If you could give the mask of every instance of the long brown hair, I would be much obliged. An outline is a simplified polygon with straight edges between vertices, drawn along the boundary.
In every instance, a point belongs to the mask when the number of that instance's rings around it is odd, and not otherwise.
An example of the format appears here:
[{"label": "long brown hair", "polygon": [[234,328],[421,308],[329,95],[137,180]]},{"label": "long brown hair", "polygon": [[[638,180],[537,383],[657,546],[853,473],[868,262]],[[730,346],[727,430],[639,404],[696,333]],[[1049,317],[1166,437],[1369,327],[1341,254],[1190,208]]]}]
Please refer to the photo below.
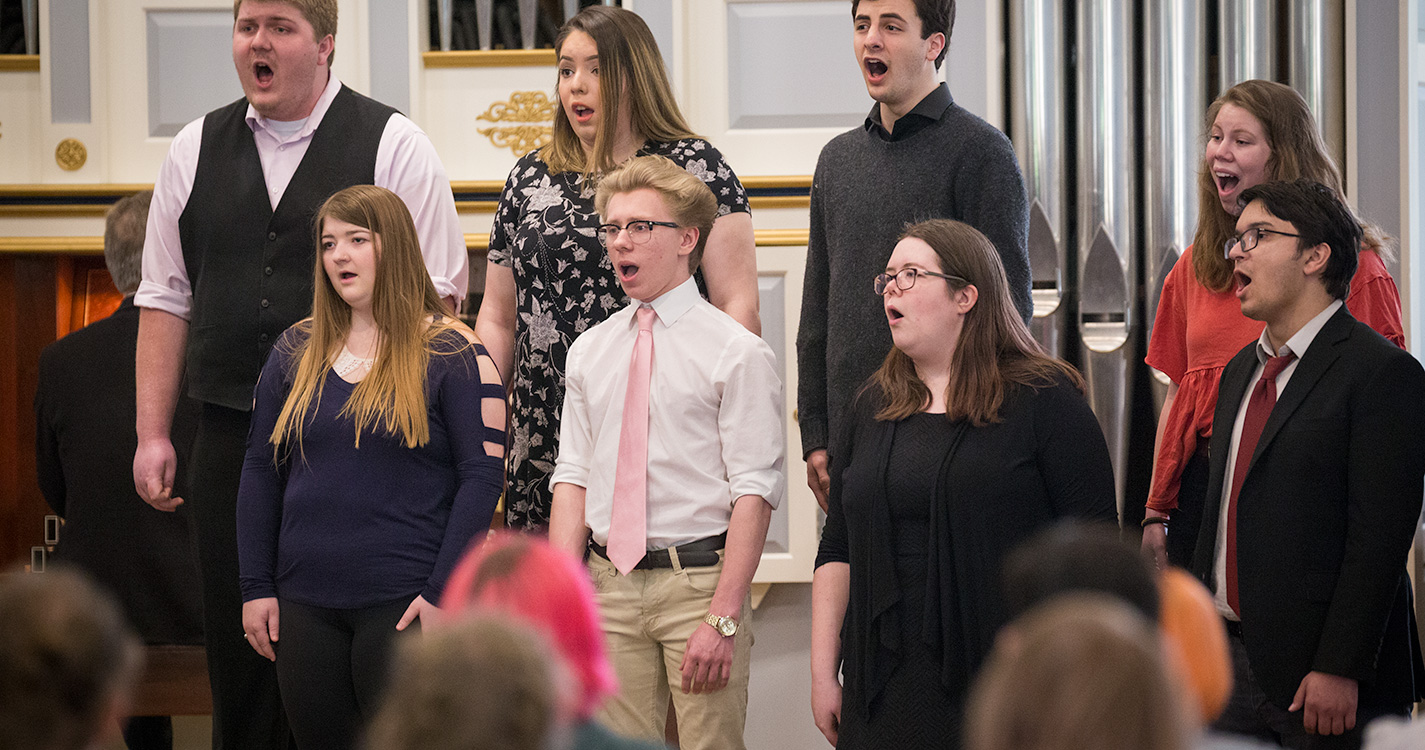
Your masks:
[{"label": "long brown hair", "polygon": [[[966,313],[958,341],[944,342],[955,347],[946,397],[948,420],[966,419],[976,427],[999,421],[999,413],[1009,389],[1015,385],[1034,387],[1051,385],[1056,378],[1064,378],[1083,391],[1083,379],[1073,367],[1048,355],[1031,335],[1013,305],[1001,259],[993,244],[975,228],[955,220],[936,219],[909,226],[899,239],[918,238],[930,246],[938,256],[940,272],[966,281],[947,280],[950,295],[971,284],[978,290],[978,302]],[[924,410],[930,399],[930,392],[918,376],[910,356],[894,346],[869,382],[880,389],[884,400],[876,419],[899,420]]]},{"label": "long brown hair", "polygon": [[[268,441],[279,451],[284,443],[300,445],[310,410],[320,403],[325,380],[351,329],[351,308],[331,284],[323,266],[320,240],[325,220],[329,217],[371,230],[377,255],[372,311],[378,332],[377,355],[369,374],[356,385],[341,414],[354,420],[356,446],[363,430],[371,426],[399,436],[408,448],[423,445],[430,439],[426,397],[426,375],[433,342],[439,335],[464,328],[452,322],[426,270],[413,220],[403,201],[387,189],[369,185],[355,185],[330,196],[317,213],[313,223],[318,249],[314,273],[313,315],[294,326],[308,334],[289,354],[297,361],[293,383]],[[459,335],[442,337],[457,342],[467,339]]]},{"label": "long brown hair", "polygon": [[[1241,108],[1261,122],[1270,152],[1267,164],[1267,181],[1292,181],[1304,178],[1329,186],[1344,203],[1345,196],[1339,170],[1327,150],[1318,127],[1304,99],[1290,87],[1276,82],[1254,79],[1241,82],[1228,89],[1211,104],[1205,115],[1203,137],[1208,136],[1222,107],[1228,103]],[[1193,244],[1192,262],[1195,278],[1205,287],[1216,292],[1226,291],[1231,285],[1233,263],[1222,256],[1221,249],[1227,240],[1236,235],[1236,218],[1222,207],[1213,175],[1204,151],[1198,182],[1199,217]],[[1391,254],[1391,239],[1382,229],[1358,220],[1365,230],[1364,246],[1387,259]]]},{"label": "long brown hair", "polygon": [[595,5],[584,9],[564,24],[555,41],[556,58],[562,53],[564,43],[574,31],[584,32],[593,40],[599,55],[600,118],[592,155],[587,155],[562,105],[555,108],[552,141],[540,150],[540,155],[552,173],[581,171],[587,179],[614,168],[613,148],[617,139],[619,114],[627,97],[633,132],[655,141],[668,142],[695,137],[682,114],[673,95],[656,41],[644,20],[634,12],[611,6]]}]

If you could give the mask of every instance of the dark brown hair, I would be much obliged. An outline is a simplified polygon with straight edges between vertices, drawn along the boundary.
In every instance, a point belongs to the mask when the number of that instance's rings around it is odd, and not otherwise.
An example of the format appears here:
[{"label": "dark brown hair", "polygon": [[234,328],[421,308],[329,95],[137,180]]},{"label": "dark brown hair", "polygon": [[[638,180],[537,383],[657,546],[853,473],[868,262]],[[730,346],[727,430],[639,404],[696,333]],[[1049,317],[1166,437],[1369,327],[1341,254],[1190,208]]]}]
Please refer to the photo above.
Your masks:
[{"label": "dark brown hair", "polygon": [[[945,34],[945,43],[935,61],[936,70],[939,69],[948,51],[956,16],[956,0],[912,0],[921,23],[921,39],[927,39],[933,34],[939,32]],[[852,15],[854,20],[861,0],[852,0]]]},{"label": "dark brown hair", "polygon": [[[948,420],[966,419],[976,427],[999,421],[999,412],[1011,386],[1033,387],[1047,386],[1062,377],[1083,391],[1083,379],[1073,367],[1048,355],[1027,329],[1014,306],[1001,260],[993,244],[980,232],[967,224],[947,219],[936,219],[909,226],[900,239],[915,238],[926,242],[938,256],[940,273],[956,276],[965,281],[947,280],[951,294],[971,284],[978,290],[978,302],[966,313],[958,341],[946,341],[946,346],[955,346],[946,398]],[[911,357],[894,346],[870,381],[883,395],[883,405],[875,418],[882,420],[899,420],[925,410],[931,393],[917,375]]]}]

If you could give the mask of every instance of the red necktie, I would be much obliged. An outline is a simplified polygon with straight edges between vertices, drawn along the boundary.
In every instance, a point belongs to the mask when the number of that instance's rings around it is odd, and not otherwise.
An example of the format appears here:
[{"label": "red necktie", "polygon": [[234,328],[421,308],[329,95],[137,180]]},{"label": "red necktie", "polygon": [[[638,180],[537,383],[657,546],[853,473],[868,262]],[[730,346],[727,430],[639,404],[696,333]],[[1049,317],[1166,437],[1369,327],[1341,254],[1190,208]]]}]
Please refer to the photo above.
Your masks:
[{"label": "red necktie", "polygon": [[652,308],[642,306],[636,311],[639,330],[631,359],[618,450],[610,527],[607,548],[610,560],[622,574],[627,575],[646,554],[647,457],[649,417],[648,402],[653,348],[652,325],[656,314]]},{"label": "red necktie", "polygon": [[1236,529],[1238,499],[1256,447],[1277,398],[1276,378],[1295,357],[1295,353],[1289,353],[1282,356],[1269,358],[1258,381],[1249,398],[1235,461],[1232,486],[1227,513],[1226,548],[1226,599],[1234,613],[1240,614],[1237,579],[1237,533]]}]

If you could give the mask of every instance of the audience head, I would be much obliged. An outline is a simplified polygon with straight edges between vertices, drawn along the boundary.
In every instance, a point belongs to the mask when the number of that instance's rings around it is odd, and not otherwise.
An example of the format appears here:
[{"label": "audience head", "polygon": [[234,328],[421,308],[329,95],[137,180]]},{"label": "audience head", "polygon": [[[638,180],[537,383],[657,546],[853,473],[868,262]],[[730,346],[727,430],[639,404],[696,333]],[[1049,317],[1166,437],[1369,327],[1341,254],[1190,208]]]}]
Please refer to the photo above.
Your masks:
[{"label": "audience head", "polygon": [[499,613],[518,620],[546,637],[578,684],[579,692],[573,713],[585,720],[616,688],[614,674],[607,657],[593,587],[581,562],[543,541],[519,534],[491,535],[485,543],[472,546],[449,577],[440,606],[448,613]]},{"label": "audience head", "polygon": [[383,702],[368,730],[365,746],[371,750],[549,750],[563,730],[558,719],[554,667],[546,656],[547,646],[539,636],[509,619],[482,616],[463,620],[401,642]]},{"label": "audience head", "polygon": [[127,625],[116,602],[79,571],[53,567],[48,572],[28,574],[18,572],[0,573],[0,747],[42,750],[80,750],[110,732],[117,732],[119,720],[125,715],[133,686],[139,675],[143,656],[141,643]]},{"label": "audience head", "polygon": [[145,190],[123,198],[116,202],[106,216],[104,239],[104,256],[107,269],[115,286],[122,295],[129,296],[136,292],[141,280],[141,263],[149,208],[153,194],[153,190]]},{"label": "audience head", "polygon": [[[644,156],[629,160],[602,180],[595,197],[595,208],[605,225],[600,227],[601,237],[613,261],[619,250],[632,250],[634,245],[651,245],[650,239],[677,249],[682,254],[681,245],[669,245],[671,241],[690,239],[692,248],[686,252],[686,269],[690,275],[698,268],[718,210],[717,201],[708,185],[669,159],[661,156]],[[629,216],[635,219],[667,219],[679,226],[660,238],[659,233],[673,228],[651,226],[641,241],[625,232],[611,232],[612,222],[622,229]],[[639,200],[629,195],[641,191],[650,193]],[[655,209],[666,216],[641,215]],[[695,234],[684,238],[688,230],[695,230]]]},{"label": "audience head", "polygon": [[1178,568],[1169,568],[1161,573],[1158,579],[1161,604],[1160,624],[1170,664],[1181,675],[1192,716],[1205,726],[1220,716],[1230,696],[1233,682],[1231,659],[1225,627],[1207,588],[1188,572]]},{"label": "audience head", "polygon": [[[948,351],[950,387],[947,418],[967,418],[977,427],[996,421],[1009,385],[1042,386],[1062,377],[1082,389],[1082,378],[1069,366],[1048,356],[1028,331],[1015,308],[998,250],[982,233],[967,224],[942,218],[909,225],[896,245],[885,273],[877,279],[877,288],[883,288],[884,306],[895,344],[873,379],[886,399],[877,419],[900,419],[923,410],[931,395],[918,374],[918,368],[935,368]],[[917,273],[908,279],[910,268]]]},{"label": "audience head", "polygon": [[[1304,179],[1290,182],[1267,182],[1244,191],[1241,198],[1245,210],[1238,222],[1239,231],[1244,231],[1261,219],[1273,217],[1289,225],[1285,231],[1299,235],[1295,240],[1297,257],[1324,244],[1330,250],[1320,274],[1321,280],[1330,296],[1343,300],[1348,296],[1351,280],[1357,268],[1362,231],[1349,208],[1333,189],[1319,183]],[[1258,205],[1269,217],[1249,215],[1248,208]],[[1243,254],[1240,247],[1233,251],[1234,258]],[[1243,312],[1247,314],[1247,300],[1243,298]],[[1292,238],[1282,237],[1281,241],[1292,242]]]},{"label": "audience head", "polygon": [[1160,651],[1158,635],[1151,623],[1122,601],[1102,594],[1069,594],[1043,605],[1016,621],[1013,637],[1000,637],[972,691],[966,716],[966,748],[977,750],[1185,750],[1190,732]]},{"label": "audience head", "polygon": [[1067,520],[1045,529],[1014,549],[1005,561],[1004,584],[1007,617],[1013,619],[1058,596],[1074,592],[1095,592],[1111,595],[1130,605],[1147,619],[1157,621],[1160,613],[1159,589],[1151,563],[1138,551],[1120,539],[1116,528],[1108,525],[1093,525]]},{"label": "audience head", "polygon": [[556,109],[551,143],[540,151],[551,172],[580,171],[587,176],[611,170],[615,165],[613,150],[616,144],[631,138],[670,142],[692,135],[674,97],[658,46],[649,27],[638,14],[615,6],[597,5],[586,7],[564,24],[554,41],[558,68],[557,90],[560,106]]}]

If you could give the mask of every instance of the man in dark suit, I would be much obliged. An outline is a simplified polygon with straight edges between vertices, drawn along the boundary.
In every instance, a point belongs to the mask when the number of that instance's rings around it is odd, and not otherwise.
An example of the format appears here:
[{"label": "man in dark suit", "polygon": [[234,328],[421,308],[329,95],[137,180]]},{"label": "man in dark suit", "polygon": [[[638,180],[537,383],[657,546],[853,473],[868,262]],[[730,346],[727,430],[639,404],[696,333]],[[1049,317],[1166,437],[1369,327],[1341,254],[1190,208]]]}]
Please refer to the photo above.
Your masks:
[{"label": "man in dark suit", "polygon": [[1425,491],[1425,373],[1415,359],[1352,318],[1343,306],[1363,232],[1350,211],[1329,188],[1307,181],[1265,184],[1244,192],[1237,239],[1226,248],[1235,265],[1235,293],[1246,316],[1266,323],[1262,336],[1232,359],[1222,375],[1212,434],[1208,500],[1193,569],[1215,592],[1218,609],[1229,623],[1236,675],[1233,697],[1216,729],[1259,736],[1292,748],[1359,748],[1363,725],[1379,715],[1404,714],[1421,695],[1422,668],[1405,564]]},{"label": "man in dark suit", "polygon": [[[54,558],[81,567],[120,601],[129,620],[148,644],[202,645],[201,591],[187,514],[164,513],[140,502],[132,480],[132,456],[136,447],[134,362],[139,316],[132,297],[140,282],[140,264],[151,192],[147,191],[119,200],[106,218],[105,259],[109,273],[124,298],[117,311],[49,345],[41,354],[35,403],[38,483],[51,508],[65,520]],[[130,748],[170,749],[173,739],[168,717],[136,717],[124,733]],[[175,421],[173,442],[185,460],[194,425],[192,409],[180,409]]]}]

